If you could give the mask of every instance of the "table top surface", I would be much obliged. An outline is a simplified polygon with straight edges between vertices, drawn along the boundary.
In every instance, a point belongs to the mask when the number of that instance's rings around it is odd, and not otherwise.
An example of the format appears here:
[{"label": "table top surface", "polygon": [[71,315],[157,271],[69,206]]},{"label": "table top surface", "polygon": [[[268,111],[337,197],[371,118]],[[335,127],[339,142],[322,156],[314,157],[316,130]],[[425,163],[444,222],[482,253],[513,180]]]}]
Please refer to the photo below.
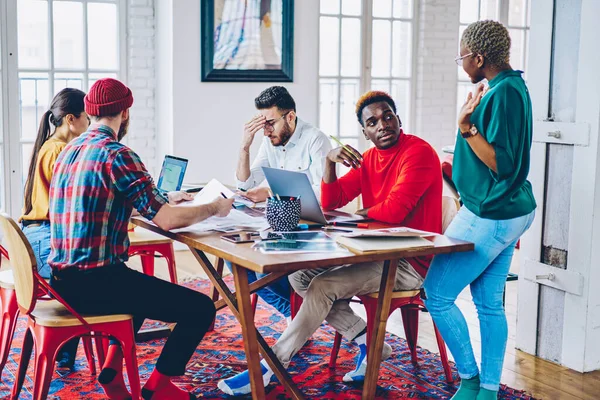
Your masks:
[{"label": "table top surface", "polygon": [[[355,254],[342,249],[335,252],[322,253],[266,254],[251,248],[252,243],[237,244],[221,239],[222,232],[181,232],[175,233],[163,230],[142,217],[133,217],[132,222],[137,225],[181,242],[192,248],[214,255],[251,270],[262,273],[279,272],[291,272],[303,269],[312,269],[364,262],[381,261],[456,252],[472,251],[474,247],[473,243],[454,239],[441,235],[427,239],[434,243],[433,247],[406,249],[365,254]],[[333,237],[340,233],[332,232],[327,232]],[[377,229],[376,224],[369,223],[373,229]],[[382,224],[381,227],[388,226]]]}]

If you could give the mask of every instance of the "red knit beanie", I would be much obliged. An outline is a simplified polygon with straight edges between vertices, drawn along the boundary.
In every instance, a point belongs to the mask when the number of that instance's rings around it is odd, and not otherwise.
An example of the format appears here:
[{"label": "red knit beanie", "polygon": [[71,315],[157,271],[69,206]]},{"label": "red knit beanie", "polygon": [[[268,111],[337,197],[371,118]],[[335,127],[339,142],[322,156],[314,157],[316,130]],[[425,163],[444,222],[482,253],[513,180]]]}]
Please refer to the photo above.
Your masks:
[{"label": "red knit beanie", "polygon": [[84,99],[85,108],[86,114],[99,117],[116,114],[131,107],[133,103],[133,98],[131,90],[118,80],[110,78],[104,78],[95,82]]}]

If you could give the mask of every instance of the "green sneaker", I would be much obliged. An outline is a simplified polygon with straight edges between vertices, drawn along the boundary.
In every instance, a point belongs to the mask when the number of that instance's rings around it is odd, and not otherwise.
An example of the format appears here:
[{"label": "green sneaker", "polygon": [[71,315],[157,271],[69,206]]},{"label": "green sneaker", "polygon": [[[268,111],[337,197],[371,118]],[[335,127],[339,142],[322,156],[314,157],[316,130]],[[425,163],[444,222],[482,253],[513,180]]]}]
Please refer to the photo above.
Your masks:
[{"label": "green sneaker", "polygon": [[458,390],[450,400],[475,400],[479,399],[478,395],[480,391],[480,382],[479,375],[469,379],[462,379],[460,386]]},{"label": "green sneaker", "polygon": [[480,390],[476,398],[476,400],[497,400],[498,396],[497,397],[498,392],[496,391],[492,391],[484,388],[480,388]]}]

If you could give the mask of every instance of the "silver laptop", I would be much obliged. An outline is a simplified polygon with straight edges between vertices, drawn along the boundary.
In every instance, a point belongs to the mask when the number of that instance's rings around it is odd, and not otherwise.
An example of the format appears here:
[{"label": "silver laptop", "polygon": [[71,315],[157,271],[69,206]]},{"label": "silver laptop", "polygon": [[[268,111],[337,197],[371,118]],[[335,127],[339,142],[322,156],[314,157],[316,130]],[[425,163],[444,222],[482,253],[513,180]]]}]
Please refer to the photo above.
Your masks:
[{"label": "silver laptop", "polygon": [[326,225],[335,222],[365,221],[367,218],[357,215],[338,211],[323,212],[311,185],[307,175],[301,172],[297,172],[280,169],[266,167],[262,167],[266,179],[273,193],[282,196],[300,197],[301,201],[301,218]]}]

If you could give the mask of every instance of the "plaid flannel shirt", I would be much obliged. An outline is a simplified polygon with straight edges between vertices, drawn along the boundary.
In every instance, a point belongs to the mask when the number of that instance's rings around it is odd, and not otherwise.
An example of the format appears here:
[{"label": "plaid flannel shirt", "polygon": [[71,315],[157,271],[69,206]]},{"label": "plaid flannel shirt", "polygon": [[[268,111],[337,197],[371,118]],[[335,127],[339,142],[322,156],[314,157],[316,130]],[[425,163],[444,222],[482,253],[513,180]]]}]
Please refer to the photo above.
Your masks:
[{"label": "plaid flannel shirt", "polygon": [[145,217],[151,220],[167,200],[154,185],[153,180],[137,154],[116,140],[116,133],[106,125],[93,125],[83,134],[71,142],[62,152],[56,162],[50,192],[51,252],[47,263],[54,269],[62,270],[68,268],[89,269],[128,261],[129,240],[127,230],[128,222],[134,207]]}]

